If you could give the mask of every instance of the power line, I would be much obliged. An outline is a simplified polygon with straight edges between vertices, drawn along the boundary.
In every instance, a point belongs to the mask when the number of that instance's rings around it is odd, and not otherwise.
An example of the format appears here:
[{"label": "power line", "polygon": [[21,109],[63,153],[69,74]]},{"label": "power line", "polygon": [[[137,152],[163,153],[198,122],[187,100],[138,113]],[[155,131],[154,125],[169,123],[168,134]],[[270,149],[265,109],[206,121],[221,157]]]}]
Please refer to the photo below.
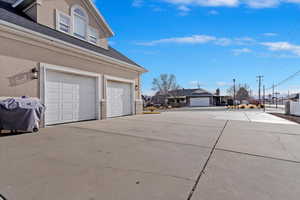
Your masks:
[{"label": "power line", "polygon": [[291,75],[285,79],[276,84],[273,84],[272,87],[267,88],[266,90],[271,90],[271,88],[274,92],[274,88],[276,88],[280,86],[281,85],[282,85],[292,79],[299,75],[300,75],[300,70],[295,73]]}]

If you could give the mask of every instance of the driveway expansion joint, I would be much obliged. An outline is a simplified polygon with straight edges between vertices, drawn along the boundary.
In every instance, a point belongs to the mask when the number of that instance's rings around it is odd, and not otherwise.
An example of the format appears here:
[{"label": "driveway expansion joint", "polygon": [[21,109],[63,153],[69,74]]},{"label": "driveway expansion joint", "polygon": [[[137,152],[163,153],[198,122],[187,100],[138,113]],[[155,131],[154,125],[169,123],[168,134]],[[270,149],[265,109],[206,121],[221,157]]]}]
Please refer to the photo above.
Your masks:
[{"label": "driveway expansion joint", "polygon": [[156,172],[145,171],[137,169],[132,169],[118,168],[110,166],[104,166],[103,168],[115,170],[117,170],[131,172],[136,172],[142,174],[148,174],[158,176],[169,177],[181,180],[193,182],[196,180],[194,179],[193,179],[185,177],[173,175],[168,174],[164,174]]},{"label": "driveway expansion joint", "polygon": [[[195,127],[199,128],[199,125],[190,124],[177,122],[165,121],[161,121],[163,122],[157,122],[160,123],[165,123],[167,124],[178,125],[191,127]],[[217,125],[201,125],[201,127],[214,128],[222,128],[221,126]],[[135,119],[137,121],[143,122],[147,122],[147,120]],[[119,120],[127,121],[131,121],[128,119],[124,119],[120,118]]]},{"label": "driveway expansion joint", "polygon": [[267,156],[266,156],[255,154],[248,153],[242,152],[231,150],[224,149],[220,148],[216,148],[215,150],[220,151],[233,153],[238,154],[249,156],[262,158],[274,160],[280,161],[293,163],[300,164],[300,161],[291,160],[278,158]]},{"label": "driveway expansion joint", "polygon": [[205,149],[209,149],[212,148],[208,146],[196,145],[198,144],[183,143],[166,140],[153,138],[148,137],[144,137],[127,134],[120,133],[107,131],[103,131],[95,129],[90,128],[86,128],[73,126],[67,126],[71,128],[85,130],[92,131],[108,135],[116,135],[125,137],[129,137],[133,138],[140,139],[148,141],[160,142],[172,144],[176,145],[191,146],[200,148]]},{"label": "driveway expansion joint", "polygon": [[209,156],[201,170],[193,187],[187,199],[187,200],[191,200],[195,191],[196,190],[202,176],[202,175],[206,173],[206,169],[210,160],[212,156],[215,151],[217,144],[218,144],[229,121],[230,120],[227,120],[217,139],[209,155]]}]

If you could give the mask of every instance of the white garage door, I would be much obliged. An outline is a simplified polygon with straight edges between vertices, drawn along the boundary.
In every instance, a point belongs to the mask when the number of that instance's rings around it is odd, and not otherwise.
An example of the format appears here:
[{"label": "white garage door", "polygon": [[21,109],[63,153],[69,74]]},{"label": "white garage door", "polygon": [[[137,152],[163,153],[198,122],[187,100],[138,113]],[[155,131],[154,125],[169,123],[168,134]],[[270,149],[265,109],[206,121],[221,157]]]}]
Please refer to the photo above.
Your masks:
[{"label": "white garage door", "polygon": [[190,101],[190,106],[195,107],[206,107],[210,106],[210,98],[206,97],[201,97],[203,98],[191,98]]},{"label": "white garage door", "polygon": [[73,75],[64,73],[47,70],[46,75],[46,85],[45,98],[46,110],[45,117],[46,125],[58,124],[63,123],[74,122],[79,121],[96,119],[96,79],[91,77]]},{"label": "white garage door", "polygon": [[108,81],[107,84],[107,116],[111,118],[112,117],[116,117],[130,115],[132,114],[132,94],[131,90],[132,90],[131,84],[118,82],[112,81]]}]

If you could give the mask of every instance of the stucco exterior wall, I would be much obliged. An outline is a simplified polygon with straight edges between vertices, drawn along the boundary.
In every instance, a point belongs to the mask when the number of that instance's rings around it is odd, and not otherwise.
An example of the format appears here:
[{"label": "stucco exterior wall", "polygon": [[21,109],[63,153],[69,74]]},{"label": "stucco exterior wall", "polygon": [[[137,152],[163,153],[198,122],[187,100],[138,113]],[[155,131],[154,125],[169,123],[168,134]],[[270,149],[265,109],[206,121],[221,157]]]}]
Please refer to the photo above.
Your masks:
[{"label": "stucco exterior wall", "polygon": [[[114,76],[127,79],[135,80],[135,84],[140,88],[139,73],[136,71],[127,69],[124,67],[120,66],[104,61],[95,61],[89,58],[81,56],[81,57],[77,54],[49,46],[50,47],[44,48],[40,47],[34,44],[28,44],[23,40],[17,41],[17,40],[1,37],[1,31],[0,34],[0,63],[1,71],[5,72],[0,74],[0,96],[17,96],[26,95],[35,97],[38,96],[39,91],[38,82],[37,80],[29,80],[23,84],[18,85],[15,87],[11,87],[7,78],[18,74],[19,73],[28,73],[31,69],[35,67],[40,63],[46,63],[59,66],[67,67],[97,73],[104,75]],[[135,93],[136,99],[140,99],[140,92],[138,89]],[[104,93],[103,98],[106,98]]]},{"label": "stucco exterior wall", "polygon": [[[12,57],[0,55],[0,96],[13,97],[27,96],[34,97],[38,97],[38,81],[32,78],[31,68],[32,69],[38,66],[36,62],[28,60],[14,58]],[[2,44],[0,48],[3,48]]]},{"label": "stucco exterior wall", "polygon": [[104,48],[107,48],[107,40],[104,36],[104,33],[102,29],[97,22],[95,17],[93,13],[88,9],[91,9],[87,7],[83,0],[43,0],[41,4],[38,6],[37,13],[38,17],[37,18],[38,23],[45,25],[51,28],[56,29],[56,13],[55,11],[56,9],[70,16],[71,16],[71,7],[74,5],[78,5],[85,9],[89,16],[89,25],[94,28],[98,30],[101,38],[98,43],[98,44]]}]

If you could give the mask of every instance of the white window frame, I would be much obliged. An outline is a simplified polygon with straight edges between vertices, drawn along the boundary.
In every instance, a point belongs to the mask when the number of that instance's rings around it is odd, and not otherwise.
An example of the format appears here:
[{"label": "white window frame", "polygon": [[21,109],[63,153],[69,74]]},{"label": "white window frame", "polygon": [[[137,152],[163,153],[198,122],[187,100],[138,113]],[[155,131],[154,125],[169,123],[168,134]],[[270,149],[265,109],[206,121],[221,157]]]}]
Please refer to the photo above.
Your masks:
[{"label": "white window frame", "polygon": [[[71,16],[68,15],[56,9],[56,29],[61,32],[68,34],[71,34],[72,32],[72,20]],[[70,23],[69,25],[65,24],[67,26],[69,26],[69,30],[70,31],[66,32],[60,29],[60,25],[61,21],[60,22],[61,16],[61,15],[69,19]]]},{"label": "white window frame", "polygon": [[[90,26],[88,28],[88,41],[93,44],[97,45],[99,41],[99,31],[96,29]],[[91,39],[92,36],[94,38],[95,36],[96,41],[96,43],[94,43]],[[91,30],[95,32],[96,34],[96,36],[92,35],[91,32]]]},{"label": "white window frame", "polygon": [[[86,40],[87,42],[88,38],[88,32],[89,22],[89,18],[88,14],[84,8],[83,8],[79,5],[76,4],[71,7],[72,24],[73,26],[72,30],[73,36],[77,38],[82,40]],[[85,34],[84,38],[81,37],[76,35],[75,32],[75,15],[76,15],[74,11],[76,10],[74,9],[81,9],[85,15],[86,17],[84,21],[85,21]],[[77,15],[77,16],[82,18],[83,19],[82,17]]]}]

